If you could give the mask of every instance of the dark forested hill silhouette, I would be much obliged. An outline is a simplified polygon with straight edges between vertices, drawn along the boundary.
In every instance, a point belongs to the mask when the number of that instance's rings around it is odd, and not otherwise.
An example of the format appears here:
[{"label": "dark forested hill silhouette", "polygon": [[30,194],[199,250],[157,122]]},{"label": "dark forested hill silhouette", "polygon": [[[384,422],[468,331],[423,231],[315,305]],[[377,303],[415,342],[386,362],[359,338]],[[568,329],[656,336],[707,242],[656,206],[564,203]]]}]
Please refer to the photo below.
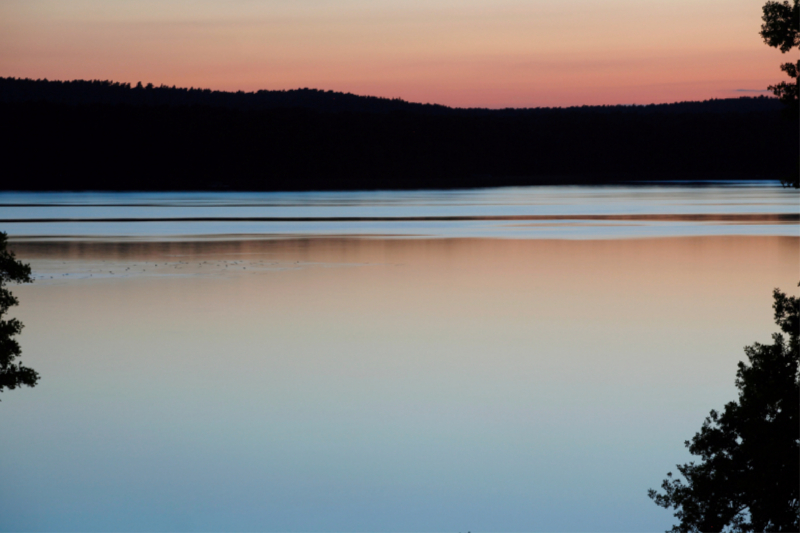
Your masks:
[{"label": "dark forested hill silhouette", "polygon": [[59,82],[0,78],[0,112],[10,139],[0,145],[4,168],[1,188],[23,190],[155,190],[218,189],[269,190],[409,188],[439,188],[538,183],[602,183],[642,179],[780,178],[793,171],[798,157],[798,125],[781,117],[781,105],[776,99],[761,97],[643,106],[607,106],[494,110],[453,108],[314,90],[241,92],[237,93],[121,84],[98,81]]},{"label": "dark forested hill silhouette", "polygon": [[197,88],[181,88],[138,84],[134,87],[130,84],[96,80],[55,81],[8,78],[0,78],[0,102],[28,102],[37,101],[75,105],[90,104],[116,104],[162,106],[186,106],[199,105],[244,110],[259,110],[289,108],[300,108],[328,112],[356,112],[385,113],[393,111],[408,111],[432,113],[442,113],[451,110],[445,106],[409,103],[399,99],[391,99],[304,88],[303,89],[247,92],[228,92]]},{"label": "dark forested hill silhouette", "polygon": [[[399,99],[391,99],[304,88],[292,90],[264,90],[252,92],[229,92],[195,88],[184,88],[124,83],[96,80],[82,80],[62,81],[0,78],[0,103],[25,102],[46,102],[76,105],[91,104],[116,104],[162,106],[184,106],[199,105],[244,110],[260,110],[298,108],[327,112],[351,112],[386,113],[399,111],[428,114],[521,115],[548,113],[562,108],[528,108],[516,109],[452,108],[441,105],[412,103]],[[732,112],[762,112],[782,109],[779,99],[761,96],[663,104],[636,105],[584,106],[568,108],[594,112],[675,113]]]}]

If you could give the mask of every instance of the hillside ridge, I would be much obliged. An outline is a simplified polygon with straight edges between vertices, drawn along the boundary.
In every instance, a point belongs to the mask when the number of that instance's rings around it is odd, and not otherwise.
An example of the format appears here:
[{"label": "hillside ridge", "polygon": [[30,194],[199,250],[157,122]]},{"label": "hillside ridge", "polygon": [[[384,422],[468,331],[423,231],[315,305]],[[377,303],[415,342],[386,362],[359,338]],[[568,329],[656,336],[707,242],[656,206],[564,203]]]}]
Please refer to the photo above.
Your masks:
[{"label": "hillside ridge", "polygon": [[195,88],[185,88],[124,83],[105,80],[71,80],[67,81],[5,77],[0,77],[0,103],[18,103],[39,101],[74,105],[115,104],[154,106],[187,106],[198,105],[245,110],[260,110],[300,108],[324,112],[358,112],[379,113],[402,112],[438,115],[523,115],[570,112],[631,113],[703,113],[707,112],[730,113],[774,111],[783,108],[778,99],[766,96],[729,98],[642,105],[611,105],[493,109],[483,108],[457,108],[436,104],[408,102],[399,98],[388,98],[306,88],[286,90],[262,90],[250,92],[239,91],[235,92]]}]

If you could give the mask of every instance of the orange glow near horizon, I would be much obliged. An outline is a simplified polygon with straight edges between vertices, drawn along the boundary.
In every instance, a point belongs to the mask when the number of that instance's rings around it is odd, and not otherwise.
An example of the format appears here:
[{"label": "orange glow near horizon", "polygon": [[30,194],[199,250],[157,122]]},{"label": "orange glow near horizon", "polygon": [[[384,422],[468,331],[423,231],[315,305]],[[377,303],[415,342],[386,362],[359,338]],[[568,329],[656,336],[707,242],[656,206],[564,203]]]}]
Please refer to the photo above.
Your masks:
[{"label": "orange glow near horizon", "polygon": [[306,87],[464,107],[520,107],[655,103],[766,94],[766,86],[783,79],[779,64],[790,59],[764,44],[759,35],[762,3],[751,0],[596,1],[448,0],[368,2],[364,0],[235,0],[223,3],[207,0],[158,2],[150,0],[7,0],[0,4],[0,76],[58,79],[103,79],[228,90],[288,89]]}]

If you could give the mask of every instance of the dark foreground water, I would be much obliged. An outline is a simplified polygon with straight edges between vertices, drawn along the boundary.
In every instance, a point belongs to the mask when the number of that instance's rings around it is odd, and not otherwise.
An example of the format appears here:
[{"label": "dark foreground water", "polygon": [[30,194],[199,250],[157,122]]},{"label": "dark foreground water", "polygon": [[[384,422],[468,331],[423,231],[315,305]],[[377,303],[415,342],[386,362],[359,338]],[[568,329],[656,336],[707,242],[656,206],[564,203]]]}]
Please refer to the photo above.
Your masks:
[{"label": "dark foreground water", "polygon": [[[797,193],[776,186],[685,188],[541,188],[465,192],[183,195],[0,195],[0,230],[10,232],[18,255],[33,265],[36,283],[13,288],[22,304],[12,311],[27,325],[21,339],[25,362],[43,374],[39,387],[3,394],[0,411],[0,529],[10,531],[663,531],[672,525],[671,515],[645,497],[676,464],[690,459],[683,447],[709,412],[735,397],[734,376],[744,345],[771,339],[771,289],[796,290],[800,269]],[[86,222],[89,218],[126,219],[115,222]]]}]

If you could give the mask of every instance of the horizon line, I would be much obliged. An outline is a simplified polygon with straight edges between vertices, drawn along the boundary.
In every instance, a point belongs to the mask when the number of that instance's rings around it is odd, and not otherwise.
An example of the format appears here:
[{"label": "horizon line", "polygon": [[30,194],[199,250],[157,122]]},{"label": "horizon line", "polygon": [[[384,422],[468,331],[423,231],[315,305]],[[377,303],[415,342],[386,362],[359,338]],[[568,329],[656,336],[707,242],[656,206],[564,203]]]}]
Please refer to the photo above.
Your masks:
[{"label": "horizon line", "polygon": [[[300,87],[289,89],[261,89],[250,91],[213,89],[205,87],[179,87],[175,85],[170,86],[165,84],[156,85],[151,82],[145,84],[140,80],[135,85],[131,82],[121,82],[108,79],[87,79],[79,78],[71,79],[27,78],[9,76],[0,76],[0,81],[10,80],[28,82],[65,83],[106,83],[132,90],[169,90],[194,91],[235,95],[257,95],[261,93],[284,93],[308,91],[313,92],[338,94],[358,98],[372,99],[389,102],[398,102],[418,106],[425,106],[455,110],[486,110],[493,111],[526,110],[568,109],[591,107],[624,107],[629,108],[672,105],[694,103],[704,103],[718,101],[764,98],[779,101],[777,97],[763,94],[756,96],[732,96],[728,98],[712,98],[701,100],[685,100],[669,102],[642,104],[587,104],[564,106],[508,107],[459,107],[429,102],[417,102],[406,100],[400,97],[389,97],[305,87]],[[762,93],[771,91],[767,89],[730,89],[731,93],[756,92]]]}]

